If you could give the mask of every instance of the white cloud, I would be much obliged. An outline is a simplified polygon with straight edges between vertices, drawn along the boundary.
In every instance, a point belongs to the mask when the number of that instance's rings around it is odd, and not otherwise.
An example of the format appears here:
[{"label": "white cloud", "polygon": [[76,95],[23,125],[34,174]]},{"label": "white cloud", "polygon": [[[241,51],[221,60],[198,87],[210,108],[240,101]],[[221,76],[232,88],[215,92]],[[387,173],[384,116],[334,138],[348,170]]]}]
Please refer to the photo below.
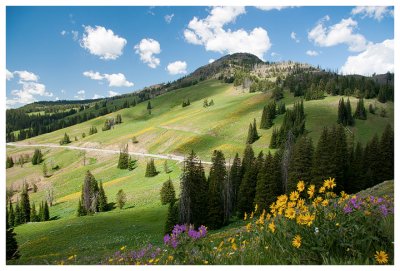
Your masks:
[{"label": "white cloud", "polygon": [[208,63],[210,64],[214,62],[215,60],[216,59],[211,59],[213,58],[209,59]]},{"label": "white cloud", "polygon": [[222,53],[230,53],[245,52],[254,54],[261,58],[263,58],[264,53],[270,49],[271,45],[267,31],[260,27],[255,27],[252,31],[248,32],[242,29],[234,31],[230,29],[224,29],[224,26],[229,23],[233,23],[238,16],[245,13],[245,7],[213,7],[208,16],[204,19],[199,19],[195,17],[190,21],[187,28],[184,32],[184,36],[186,41],[192,44],[199,45],[204,45],[206,50]]},{"label": "white cloud", "polygon": [[172,75],[182,74],[186,74],[187,73],[186,68],[187,70],[187,63],[184,61],[174,61],[176,62],[169,63],[167,67],[167,71]]},{"label": "white cloud", "polygon": [[95,99],[104,98],[104,96],[96,94],[95,93],[92,99]]},{"label": "white cloud", "polygon": [[59,33],[63,36],[67,34],[67,31],[63,30]]},{"label": "white cloud", "polygon": [[297,37],[296,35],[298,35],[294,32],[291,32],[291,36],[290,34],[291,39],[295,41],[297,43],[301,42],[300,41]]},{"label": "white cloud", "polygon": [[114,34],[114,33],[111,29],[107,29],[101,26],[97,26],[94,28],[90,26],[85,26],[85,32],[80,42],[82,47],[88,50],[92,54],[98,56],[102,59],[107,60],[114,60],[121,56],[123,49],[127,43],[126,39]]},{"label": "white cloud", "polygon": [[134,49],[135,49],[136,54],[139,54],[142,62],[146,63],[149,67],[154,68],[155,68],[160,65],[160,59],[155,57],[154,55],[160,53],[161,51],[159,42],[153,39],[142,39],[139,44],[135,45]]},{"label": "white cloud", "polygon": [[6,70],[6,79],[7,81],[12,79],[14,76],[12,72],[10,72],[7,68]]},{"label": "white cloud", "polygon": [[174,14],[170,14],[169,16],[168,14],[164,16],[165,21],[169,24],[170,24],[174,16]]},{"label": "white cloud", "polygon": [[388,7],[386,6],[359,6],[354,8],[353,8],[351,12],[352,15],[356,15],[358,14],[362,15],[362,18],[369,17],[369,18],[373,18],[378,21],[381,21],[386,15],[390,16],[394,16],[394,11]]},{"label": "white cloud", "polygon": [[72,37],[74,41],[77,41],[79,38],[79,32],[77,31],[72,30],[71,33],[73,37]]},{"label": "white cloud", "polygon": [[312,56],[317,56],[320,54],[316,51],[312,50],[307,50],[306,53],[307,55]]},{"label": "white cloud", "polygon": [[19,79],[23,81],[32,81],[37,82],[39,79],[39,77],[33,73],[32,72],[24,71],[15,71],[14,74],[18,75]]},{"label": "white cloud", "polygon": [[114,91],[110,91],[112,90],[108,91],[108,93],[109,97],[113,97],[114,96],[119,95],[119,93]]},{"label": "white cloud", "polygon": [[348,57],[345,64],[341,67],[340,71],[344,74],[353,74],[370,75],[374,73],[385,73],[389,71],[394,73],[394,40],[387,39],[381,43],[371,44],[368,46],[366,50],[357,55]]},{"label": "white cloud", "polygon": [[279,11],[283,9],[290,8],[290,6],[257,6],[255,7],[261,10],[268,11],[273,10],[277,10]]},{"label": "white cloud", "polygon": [[113,74],[100,74],[99,72],[95,72],[90,70],[91,71],[87,71],[83,72],[83,75],[93,80],[107,80],[109,84],[110,87],[131,87],[135,84],[131,82],[130,82],[126,79],[125,75],[121,73]]},{"label": "white cloud", "polygon": [[329,17],[325,17],[317,23],[317,24],[308,34],[308,39],[313,42],[317,45],[323,47],[329,47],[341,44],[345,44],[348,45],[348,49],[351,51],[357,52],[365,50],[367,47],[368,43],[364,36],[360,34],[356,34],[352,32],[357,28],[357,22],[350,18],[346,19],[343,19],[338,23],[329,27],[329,29],[324,26],[324,21],[327,21]]},{"label": "white cloud", "polygon": [[124,74],[120,73],[116,74],[104,74],[104,78],[107,80],[108,80],[110,88],[111,87],[132,87],[134,84],[131,82],[127,81]]},{"label": "white cloud", "polygon": [[91,71],[87,71],[83,72],[83,75],[90,78],[90,79],[95,80],[102,80],[105,78],[98,72],[94,72],[90,70]]},{"label": "white cloud", "polygon": [[7,98],[6,103],[7,107],[9,107],[13,106],[17,104],[26,104],[31,103],[37,101],[38,96],[43,97],[53,97],[53,93],[51,92],[46,91],[46,86],[43,84],[31,81],[22,81],[22,79],[17,83],[22,86],[21,87],[20,89],[16,89],[11,91],[12,99]]},{"label": "white cloud", "polygon": [[84,100],[85,98],[85,90],[81,90],[76,93],[78,94],[73,97],[79,100]]},{"label": "white cloud", "polygon": [[63,93],[64,95],[65,91],[64,89],[63,89],[61,89],[61,93]]}]

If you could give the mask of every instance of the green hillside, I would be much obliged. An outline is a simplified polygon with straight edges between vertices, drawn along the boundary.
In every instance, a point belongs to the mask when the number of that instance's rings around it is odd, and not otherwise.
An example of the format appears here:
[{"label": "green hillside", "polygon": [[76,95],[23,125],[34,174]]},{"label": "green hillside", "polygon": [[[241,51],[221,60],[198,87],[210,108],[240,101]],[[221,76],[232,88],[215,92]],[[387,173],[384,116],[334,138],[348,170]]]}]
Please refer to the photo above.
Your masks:
[{"label": "green hillside", "polygon": [[[42,166],[27,163],[20,167],[16,165],[6,171],[8,188],[19,192],[24,179],[31,184],[35,183],[38,187],[38,192],[29,191],[30,200],[38,205],[45,197],[47,187],[53,187],[56,204],[49,209],[54,221],[24,224],[15,228],[22,257],[11,263],[24,264],[40,264],[53,263],[71,255],[78,255],[77,264],[97,263],[117,250],[121,245],[127,245],[129,249],[138,248],[149,241],[156,244],[162,241],[163,229],[167,208],[160,203],[159,192],[163,182],[170,177],[174,181],[175,189],[179,190],[179,178],[182,165],[175,161],[168,161],[172,173],[166,174],[163,170],[164,159],[155,159],[156,166],[160,174],[151,178],[144,178],[146,158],[138,158],[138,167],[133,171],[117,169],[118,155],[89,151],[85,155],[86,163],[84,167],[84,155],[82,151],[50,148],[42,148],[46,164],[59,165],[60,169],[53,171],[51,177],[43,178]],[[69,145],[76,146],[117,150],[125,144],[129,144],[129,151],[157,154],[187,155],[193,149],[204,161],[209,161],[214,149],[222,150],[228,161],[237,152],[242,155],[245,145],[249,123],[255,118],[260,123],[262,109],[270,99],[270,92],[260,93],[249,93],[233,86],[213,79],[200,82],[196,85],[175,90],[151,99],[152,110],[149,115],[146,102],[80,124],[28,139],[18,143],[25,144],[51,144],[58,145],[64,134],[68,134],[73,142]],[[102,181],[109,202],[115,202],[115,196],[119,189],[123,189],[127,195],[127,203],[122,210],[116,209],[86,217],[76,217],[76,211],[84,177],[86,170],[91,171],[98,181]],[[323,127],[335,124],[337,119],[337,105],[342,96],[327,96],[324,100],[305,101],[306,129],[316,144]],[[394,107],[392,102],[380,103],[375,99],[366,99],[364,105],[374,104],[378,111],[382,108],[386,110],[387,116],[368,114],[368,120],[356,120],[355,126],[349,128],[349,135],[354,135],[355,141],[367,142],[376,132],[379,136],[388,123],[394,125]],[[273,128],[266,130],[257,130],[261,138],[253,144],[254,150],[267,152]],[[32,155],[35,147],[26,148],[7,146],[7,155],[16,158],[25,153]],[[121,113],[122,123],[107,131],[100,130],[107,119]],[[283,101],[289,109],[298,98],[294,98],[291,93],[286,92]],[[279,127],[284,119],[282,114],[274,120],[274,126]],[[213,106],[203,107],[204,98],[215,101]],[[98,133],[89,136],[89,128],[96,125]],[[191,106],[181,107],[182,100],[190,99]],[[356,107],[357,99],[351,96],[352,109]],[[137,137],[138,143],[132,143],[132,137]],[[18,193],[14,193],[13,200],[17,200]],[[82,138],[82,132],[86,132],[86,137]]]}]

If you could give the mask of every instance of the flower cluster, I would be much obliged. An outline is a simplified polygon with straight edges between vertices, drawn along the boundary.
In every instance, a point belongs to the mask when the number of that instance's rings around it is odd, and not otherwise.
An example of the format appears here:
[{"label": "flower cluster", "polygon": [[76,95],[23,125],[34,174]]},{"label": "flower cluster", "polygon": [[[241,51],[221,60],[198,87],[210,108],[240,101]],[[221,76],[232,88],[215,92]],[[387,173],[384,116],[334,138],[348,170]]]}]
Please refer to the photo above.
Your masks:
[{"label": "flower cluster", "polygon": [[207,228],[203,225],[199,227],[197,231],[194,229],[192,225],[188,226],[184,225],[178,225],[178,224],[174,226],[174,227],[171,234],[168,234],[164,236],[164,244],[172,247],[175,249],[179,244],[181,238],[182,240],[182,233],[186,232],[188,237],[193,240],[196,240],[205,237],[207,233]]}]

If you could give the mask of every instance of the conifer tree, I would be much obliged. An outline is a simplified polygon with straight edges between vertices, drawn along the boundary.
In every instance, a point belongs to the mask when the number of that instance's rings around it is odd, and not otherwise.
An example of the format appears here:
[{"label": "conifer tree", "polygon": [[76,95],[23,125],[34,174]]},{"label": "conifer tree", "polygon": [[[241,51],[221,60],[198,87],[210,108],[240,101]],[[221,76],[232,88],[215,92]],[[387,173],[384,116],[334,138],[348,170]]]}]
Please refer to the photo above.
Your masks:
[{"label": "conifer tree", "polygon": [[369,167],[371,171],[371,177],[372,181],[371,186],[378,184],[382,179],[382,173],[381,175],[382,165],[383,163],[380,151],[380,149],[379,139],[376,133],[373,138],[368,142],[369,151],[368,158],[364,158],[368,161]]},{"label": "conifer tree", "polygon": [[338,110],[338,118],[337,122],[338,124],[342,124],[346,126],[347,124],[347,119],[346,106],[345,106],[343,98],[342,97],[339,101]]},{"label": "conifer tree", "polygon": [[18,200],[17,201],[15,209],[15,219],[14,226],[17,226],[23,223],[24,223],[23,218],[23,216],[21,208],[20,208]]},{"label": "conifer tree", "polygon": [[48,205],[47,201],[45,201],[43,205],[44,206],[43,209],[43,221],[47,221],[50,220],[49,206]]},{"label": "conifer tree", "polygon": [[388,124],[385,129],[382,135],[379,145],[380,153],[381,153],[380,160],[382,161],[381,168],[381,176],[380,176],[382,181],[387,180],[392,180],[394,177],[394,133],[392,128],[390,124]]},{"label": "conifer tree", "polygon": [[147,105],[147,109],[150,116],[151,115],[151,111],[152,107],[150,100],[149,100]]},{"label": "conifer tree", "polygon": [[101,180],[99,184],[98,201],[98,208],[99,212],[103,212],[107,210],[107,198],[105,194],[105,192],[103,188],[102,182]]},{"label": "conifer tree", "polygon": [[331,139],[334,143],[334,147],[331,158],[331,162],[334,167],[332,175],[325,177],[335,177],[335,179],[337,186],[335,187],[337,192],[343,191],[348,185],[346,182],[348,181],[347,174],[348,164],[348,149],[347,140],[344,128],[342,125],[337,125],[335,129],[332,129],[331,136],[330,134]]},{"label": "conifer tree", "polygon": [[125,192],[121,189],[120,189],[117,194],[116,198],[117,204],[120,209],[122,209],[126,202],[126,196]]},{"label": "conifer tree", "polygon": [[270,152],[269,152],[259,172],[257,177],[256,190],[254,200],[254,205],[258,205],[258,209],[261,213],[263,209],[268,210],[268,208],[273,201],[277,193],[277,185],[274,174],[273,170],[275,165],[274,164],[273,157]]},{"label": "conifer tree", "polygon": [[162,187],[160,191],[161,201],[162,204],[164,205],[172,203],[174,203],[176,200],[175,190],[172,182],[170,178],[165,182],[164,182]]},{"label": "conifer tree", "polygon": [[31,208],[30,218],[31,222],[36,222],[40,221],[36,211],[35,204],[33,201]]},{"label": "conifer tree", "polygon": [[33,165],[35,165],[40,164],[43,160],[43,156],[40,149],[35,149],[34,153],[32,157],[32,160],[31,161]]},{"label": "conifer tree", "polygon": [[137,160],[131,158],[131,156],[129,156],[128,163],[128,170],[130,171],[134,170],[137,166],[136,164]]},{"label": "conifer tree", "polygon": [[67,133],[65,133],[63,138],[60,142],[60,145],[63,145],[71,143],[71,141]]},{"label": "conifer tree", "polygon": [[354,118],[357,119],[365,120],[367,119],[367,115],[366,110],[364,105],[364,101],[362,97],[361,99],[358,100],[357,106],[354,114]]},{"label": "conifer tree", "polygon": [[316,147],[313,164],[312,173],[313,178],[312,183],[317,186],[321,186],[323,182],[326,178],[333,177],[332,175],[334,172],[334,167],[332,163],[331,153],[334,148],[334,142],[332,142],[332,138],[330,137],[328,129],[324,127]]},{"label": "conifer tree", "polygon": [[48,170],[46,162],[44,162],[42,168],[42,172],[44,177],[48,177]]},{"label": "conifer tree", "polygon": [[39,221],[44,221],[44,210],[43,201],[42,201],[39,206],[39,211],[38,213]]},{"label": "conifer tree", "polygon": [[86,215],[86,213],[82,204],[82,200],[80,199],[79,199],[77,211],[77,215],[78,217]]},{"label": "conifer tree", "polygon": [[256,119],[254,117],[253,123],[253,127],[252,125],[253,131],[253,142],[254,142],[259,139],[259,135],[258,135],[256,123]]},{"label": "conifer tree", "polygon": [[251,145],[247,144],[245,149],[244,151],[242,163],[241,174],[242,178],[246,171],[248,171],[251,167],[254,161],[255,157],[254,152]]},{"label": "conifer tree", "polygon": [[82,189],[82,204],[84,209],[84,213],[90,214],[96,212],[98,209],[98,195],[99,189],[97,181],[94,176],[89,172],[91,171],[87,171],[85,176],[84,183]]},{"label": "conifer tree", "polygon": [[154,161],[154,160],[152,157],[147,163],[146,168],[145,177],[152,177],[157,175],[158,173],[155,166]]},{"label": "conifer tree", "polygon": [[248,134],[246,142],[248,144],[252,144],[254,141],[254,130],[251,123],[249,125]]},{"label": "conifer tree", "polygon": [[129,159],[128,148],[128,144],[126,144],[121,150],[120,148],[120,153],[117,167],[121,169],[128,169],[129,165]]},{"label": "conifer tree", "polygon": [[232,191],[233,195],[232,200],[232,211],[234,212],[236,211],[236,207],[237,197],[242,178],[242,172],[241,161],[238,155],[238,153],[237,152],[230,168],[229,177],[231,181],[232,185]]},{"label": "conifer tree", "polygon": [[10,198],[9,203],[9,207],[8,218],[8,222],[10,226],[10,227],[14,227],[15,221],[15,216],[14,209]]},{"label": "conifer tree", "polygon": [[180,223],[189,224],[193,224],[197,227],[205,224],[207,216],[207,195],[208,187],[203,167],[201,162],[193,151],[189,155],[185,160],[184,163],[183,173],[181,175],[181,188],[179,214],[179,219]]},{"label": "conifer tree", "polygon": [[164,172],[168,174],[169,172],[170,174],[171,170],[168,165],[168,160],[165,160],[164,163],[163,168],[164,166]]},{"label": "conifer tree", "polygon": [[6,260],[16,259],[20,257],[18,249],[18,245],[15,237],[16,235],[13,230],[13,228],[8,222],[8,220],[6,220]]},{"label": "conifer tree", "polygon": [[117,114],[115,123],[118,124],[122,123],[122,118],[120,114]]},{"label": "conifer tree", "polygon": [[345,187],[345,191],[349,193],[355,193],[360,191],[364,189],[365,187],[363,180],[363,149],[360,142],[358,142],[354,150],[355,151],[351,150],[352,155],[351,156],[349,168],[350,168],[348,178],[349,178],[349,182],[347,182]]},{"label": "conifer tree", "polygon": [[10,168],[14,166],[14,162],[12,157],[11,156],[7,156],[6,163],[6,168]]},{"label": "conifer tree", "polygon": [[260,126],[261,129],[269,129],[273,124],[271,116],[269,111],[267,107],[265,106],[264,106],[261,119]]},{"label": "conifer tree", "polygon": [[278,109],[277,114],[284,114],[286,112],[286,108],[285,103],[281,102],[280,102],[278,106]]},{"label": "conifer tree", "polygon": [[278,130],[274,128],[273,132],[272,132],[269,148],[272,149],[276,149],[278,146]]},{"label": "conifer tree", "polygon": [[287,190],[292,191],[296,190],[296,186],[299,180],[302,180],[306,182],[311,182],[312,178],[312,171],[314,151],[313,144],[311,138],[306,136],[302,136],[294,145],[292,154],[290,158],[289,168],[288,175],[288,183]]},{"label": "conifer tree", "polygon": [[223,193],[223,186],[227,179],[227,173],[225,165],[225,159],[222,151],[214,150],[212,158],[212,163],[208,180],[208,213],[207,225],[212,229],[216,229],[220,228],[223,224],[224,220],[224,199],[220,196],[224,194]]},{"label": "conifer tree", "polygon": [[178,220],[179,215],[179,211],[178,209],[179,203],[175,201],[176,202],[170,202],[168,205],[168,212],[167,217],[164,228],[164,233],[166,234],[170,233],[173,229],[175,225],[179,223],[179,218]]},{"label": "conifer tree", "polygon": [[346,104],[346,115],[347,125],[349,126],[353,126],[354,124],[354,120],[352,112],[351,105],[349,98],[348,97]]},{"label": "conifer tree", "polygon": [[26,223],[30,221],[30,212],[31,214],[29,197],[28,193],[27,186],[27,185],[25,182],[23,185],[23,189],[21,195],[20,205],[22,216],[22,223]]}]

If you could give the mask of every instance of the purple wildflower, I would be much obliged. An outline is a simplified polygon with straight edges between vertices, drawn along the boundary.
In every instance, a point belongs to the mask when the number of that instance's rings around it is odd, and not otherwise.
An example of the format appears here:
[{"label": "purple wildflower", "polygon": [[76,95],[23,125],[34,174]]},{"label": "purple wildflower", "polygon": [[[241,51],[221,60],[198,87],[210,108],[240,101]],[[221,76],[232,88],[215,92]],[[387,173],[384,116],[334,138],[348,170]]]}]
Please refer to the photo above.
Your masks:
[{"label": "purple wildflower", "polygon": [[177,239],[173,238],[171,240],[171,246],[175,249],[178,245],[179,243]]},{"label": "purple wildflower", "polygon": [[179,224],[175,225],[173,231],[172,229],[172,234],[176,236],[177,236],[181,233],[186,231],[186,226],[184,225],[177,225]]},{"label": "purple wildflower", "polygon": [[388,210],[386,206],[387,205],[380,205],[379,208],[380,211],[383,216],[386,217],[388,214]]},{"label": "purple wildflower", "polygon": [[195,240],[199,238],[200,238],[200,233],[193,229],[189,229],[188,234],[189,237]]},{"label": "purple wildflower", "polygon": [[351,213],[352,212],[352,208],[348,205],[346,205],[343,210],[346,214]]},{"label": "purple wildflower", "polygon": [[200,237],[202,237],[206,236],[207,232],[207,228],[203,225],[202,225],[198,228],[200,235]]},{"label": "purple wildflower", "polygon": [[171,238],[169,234],[168,234],[164,236],[164,244],[168,244],[170,242]]}]

